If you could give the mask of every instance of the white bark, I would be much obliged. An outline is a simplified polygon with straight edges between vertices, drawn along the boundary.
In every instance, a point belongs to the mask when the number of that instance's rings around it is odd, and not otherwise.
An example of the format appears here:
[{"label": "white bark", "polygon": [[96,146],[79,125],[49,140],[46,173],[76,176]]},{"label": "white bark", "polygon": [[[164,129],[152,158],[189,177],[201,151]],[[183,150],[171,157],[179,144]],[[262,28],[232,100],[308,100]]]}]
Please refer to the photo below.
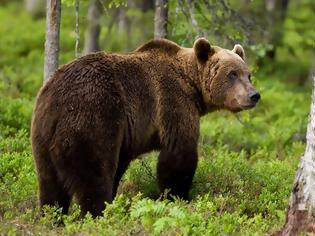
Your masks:
[{"label": "white bark", "polygon": [[[307,129],[307,133],[306,138],[307,139],[306,148],[305,152],[301,159],[295,182],[294,189],[297,190],[295,193],[293,191],[291,198],[290,207],[297,205],[297,210],[307,210],[310,214],[315,215],[315,199],[315,88],[313,88],[312,102],[311,104],[309,121]],[[315,77],[312,78],[315,80]],[[315,81],[312,82],[315,83]]]},{"label": "white bark", "polygon": [[275,236],[288,236],[299,235],[300,232],[315,232],[315,220],[314,222],[315,212],[315,77],[313,77],[313,92],[310,113],[309,121],[307,129],[306,142],[306,147],[304,155],[301,158],[293,188],[291,195],[290,204],[289,208],[286,214],[286,222],[281,230],[273,234]]},{"label": "white bark", "polygon": [[155,39],[166,38],[167,36],[167,30],[168,12],[168,0],[156,0],[155,5],[155,20],[154,18],[155,24],[154,37]]},{"label": "white bark", "polygon": [[47,0],[46,26],[45,52],[44,71],[44,81],[47,81],[50,76],[55,72],[58,67],[59,53],[59,37],[60,27],[61,5],[61,0]]}]

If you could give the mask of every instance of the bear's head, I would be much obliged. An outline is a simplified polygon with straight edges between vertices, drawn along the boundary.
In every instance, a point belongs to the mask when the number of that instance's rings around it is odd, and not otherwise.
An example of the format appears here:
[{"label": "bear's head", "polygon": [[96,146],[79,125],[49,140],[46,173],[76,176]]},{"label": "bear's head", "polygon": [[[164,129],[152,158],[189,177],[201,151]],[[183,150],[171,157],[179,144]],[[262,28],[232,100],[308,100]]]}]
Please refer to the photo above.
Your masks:
[{"label": "bear's head", "polygon": [[251,83],[250,77],[251,75],[248,67],[244,60],[245,60],[245,54],[241,45],[236,44],[232,50],[225,49],[214,46],[211,46],[209,42],[204,38],[198,38],[194,44],[194,52],[197,59],[198,68],[200,76],[201,88],[204,100],[208,110],[221,109],[226,109],[233,112],[237,112],[255,107],[256,104],[260,98],[260,94],[256,91]]}]

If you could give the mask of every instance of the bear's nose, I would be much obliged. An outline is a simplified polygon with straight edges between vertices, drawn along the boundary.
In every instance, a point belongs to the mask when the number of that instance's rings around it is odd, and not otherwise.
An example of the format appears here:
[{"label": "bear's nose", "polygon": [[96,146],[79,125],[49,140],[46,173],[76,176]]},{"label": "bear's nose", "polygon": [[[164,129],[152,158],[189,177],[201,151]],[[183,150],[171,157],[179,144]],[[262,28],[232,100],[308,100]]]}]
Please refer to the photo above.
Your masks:
[{"label": "bear's nose", "polygon": [[258,101],[260,98],[260,94],[259,93],[255,91],[256,92],[251,92],[249,95],[251,101],[254,102],[258,102]]}]

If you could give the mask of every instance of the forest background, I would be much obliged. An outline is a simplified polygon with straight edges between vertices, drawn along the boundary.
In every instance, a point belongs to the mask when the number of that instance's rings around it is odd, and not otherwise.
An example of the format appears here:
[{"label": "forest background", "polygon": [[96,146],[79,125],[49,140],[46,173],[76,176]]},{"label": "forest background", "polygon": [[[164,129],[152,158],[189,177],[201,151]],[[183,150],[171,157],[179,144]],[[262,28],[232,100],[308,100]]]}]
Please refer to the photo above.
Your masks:
[{"label": "forest background", "polygon": [[[299,160],[304,151],[306,130],[311,99],[312,77],[315,72],[315,2],[311,0],[194,0],[166,1],[168,9],[165,36],[183,46],[191,47],[197,36],[205,36],[211,44],[232,49],[235,43],[240,43],[245,48],[248,62],[253,73],[253,83],[263,96],[257,108],[236,115],[223,111],[212,113],[202,119],[199,147],[199,165],[193,183],[190,202],[159,200],[155,171],[157,153],[151,153],[133,162],[123,179],[116,200],[105,209],[104,216],[94,220],[90,216],[78,221],[79,210],[77,204],[72,204],[70,216],[63,216],[53,209],[46,209],[45,217],[39,217],[36,174],[32,157],[29,135],[31,116],[36,95],[43,82],[45,27],[45,1],[0,0],[0,235],[28,235],[42,234],[57,235],[72,235],[76,233],[96,235],[161,235],[261,235],[274,232],[283,225],[292,185]],[[80,0],[78,16],[80,41],[78,49],[79,55],[94,50],[103,50],[107,52],[130,52],[154,37],[155,27],[155,0],[139,0],[117,1]],[[62,4],[59,59],[61,65],[75,59],[76,25],[74,0],[64,0]],[[56,224],[62,218],[64,226]]]}]

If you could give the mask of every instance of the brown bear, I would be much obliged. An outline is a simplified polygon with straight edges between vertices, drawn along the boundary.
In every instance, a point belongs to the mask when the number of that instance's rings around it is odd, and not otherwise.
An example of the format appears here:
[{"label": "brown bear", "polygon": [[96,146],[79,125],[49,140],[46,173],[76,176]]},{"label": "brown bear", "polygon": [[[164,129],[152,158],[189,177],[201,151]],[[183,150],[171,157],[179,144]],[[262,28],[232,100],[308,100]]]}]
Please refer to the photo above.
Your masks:
[{"label": "brown bear", "polygon": [[39,92],[34,110],[31,133],[33,153],[36,164],[39,186],[40,205],[58,205],[67,214],[70,201],[73,196],[77,199],[83,215],[88,212],[95,216],[101,215],[106,202],[111,202],[115,196],[119,182],[131,161],[141,154],[154,150],[161,150],[158,158],[157,175],[161,191],[168,189],[170,194],[187,200],[189,191],[198,161],[197,148],[200,117],[211,111],[222,109],[238,112],[255,106],[260,97],[250,82],[250,72],[244,60],[245,54],[243,49],[239,44],[230,50],[211,45],[206,39],[200,38],[195,41],[193,48],[184,48],[168,40],[152,40],[131,53],[123,54],[109,54],[102,52],[86,55],[62,67],[55,72]]}]

